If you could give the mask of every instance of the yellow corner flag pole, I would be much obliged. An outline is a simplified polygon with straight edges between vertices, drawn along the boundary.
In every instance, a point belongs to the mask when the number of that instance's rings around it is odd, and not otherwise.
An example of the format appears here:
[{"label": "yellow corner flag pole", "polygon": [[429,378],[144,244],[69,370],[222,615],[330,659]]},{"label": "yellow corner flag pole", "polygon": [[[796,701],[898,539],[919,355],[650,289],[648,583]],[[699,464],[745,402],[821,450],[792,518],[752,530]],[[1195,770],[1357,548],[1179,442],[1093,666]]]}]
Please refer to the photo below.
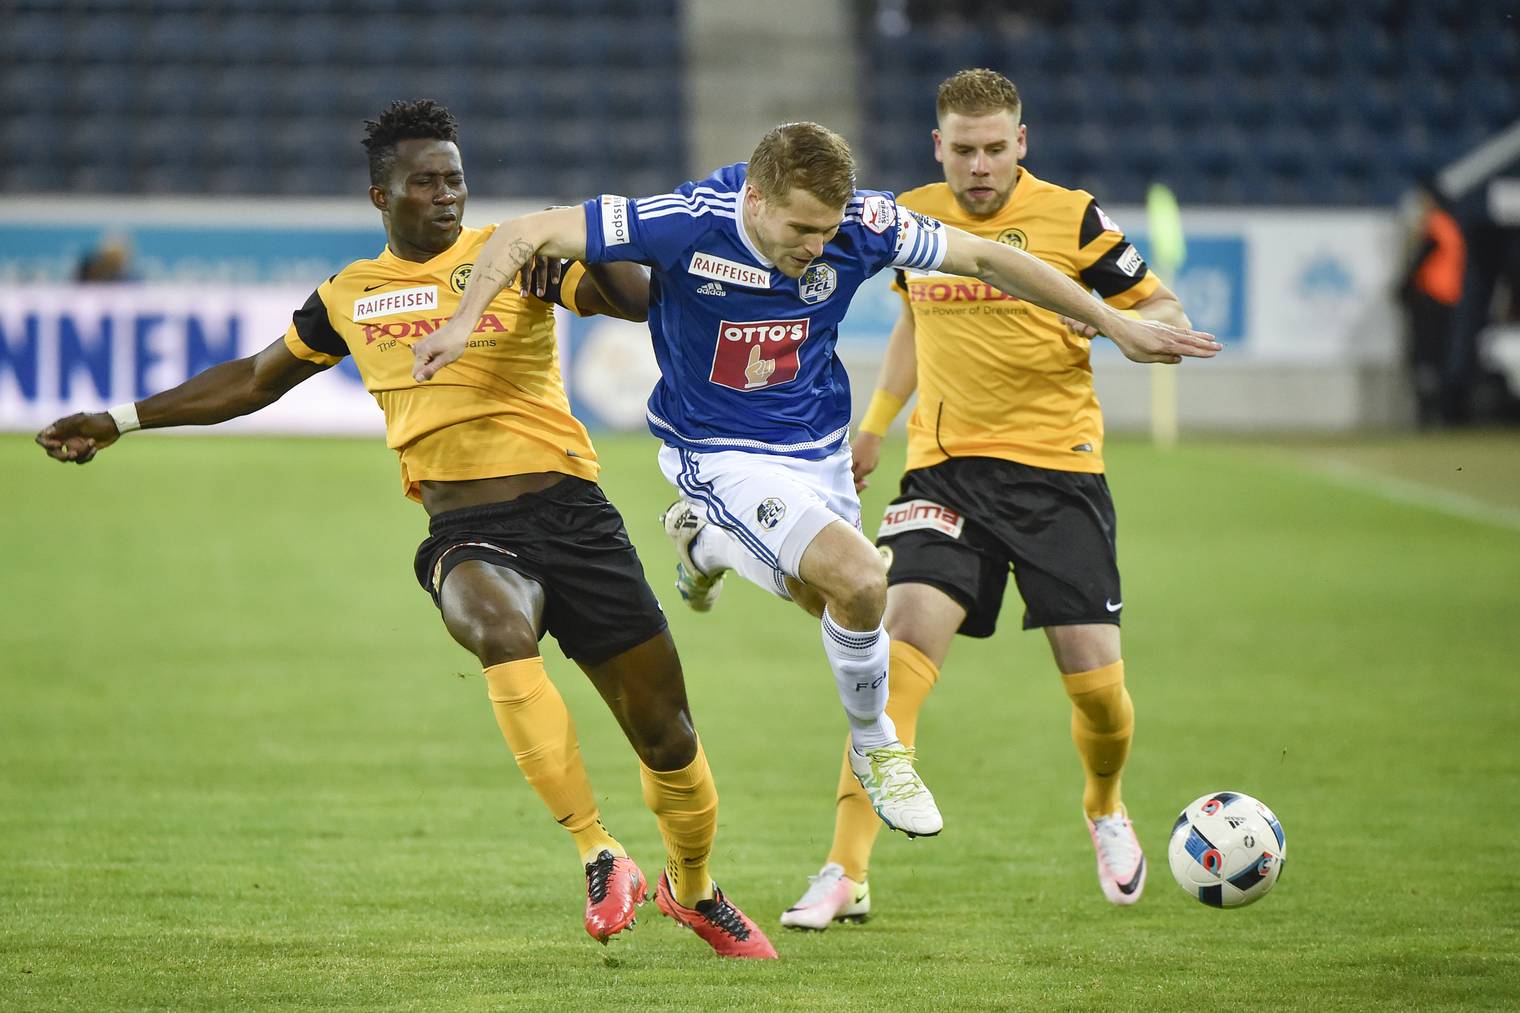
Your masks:
[{"label": "yellow corner flag pole", "polygon": [[[1174,194],[1162,183],[1152,183],[1147,194],[1146,205],[1151,254],[1151,267],[1167,283],[1175,285],[1177,275],[1186,259],[1186,246],[1179,206]],[[1158,364],[1151,367],[1151,431],[1154,444],[1164,448],[1175,446],[1178,436],[1178,399],[1176,366]]]}]

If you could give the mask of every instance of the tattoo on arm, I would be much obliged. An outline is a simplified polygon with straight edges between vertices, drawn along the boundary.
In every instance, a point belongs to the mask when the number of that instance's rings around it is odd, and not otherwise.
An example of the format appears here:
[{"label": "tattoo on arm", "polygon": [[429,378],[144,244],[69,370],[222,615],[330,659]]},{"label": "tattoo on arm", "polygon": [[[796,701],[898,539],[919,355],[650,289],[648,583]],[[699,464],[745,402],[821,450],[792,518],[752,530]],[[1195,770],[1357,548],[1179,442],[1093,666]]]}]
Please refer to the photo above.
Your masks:
[{"label": "tattoo on arm", "polygon": [[516,238],[511,241],[504,262],[498,265],[491,265],[482,272],[489,282],[499,290],[506,287],[521,271],[523,267],[531,261],[535,251],[534,247],[522,238]]}]

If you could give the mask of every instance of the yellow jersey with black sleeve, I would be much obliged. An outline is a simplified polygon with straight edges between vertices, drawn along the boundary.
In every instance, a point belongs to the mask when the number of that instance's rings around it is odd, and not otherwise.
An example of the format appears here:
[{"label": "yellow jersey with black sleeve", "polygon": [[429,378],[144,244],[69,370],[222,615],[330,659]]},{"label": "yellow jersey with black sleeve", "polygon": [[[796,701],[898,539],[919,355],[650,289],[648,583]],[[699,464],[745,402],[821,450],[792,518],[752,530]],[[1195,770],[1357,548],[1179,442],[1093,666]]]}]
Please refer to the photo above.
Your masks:
[{"label": "yellow jersey with black sleeve", "polygon": [[[908,471],[927,467],[953,457],[974,456],[1000,458],[1036,467],[1072,472],[1102,473],[1103,423],[1092,381],[1089,340],[1073,335],[1060,321],[1059,315],[1009,296],[978,280],[930,272],[899,271],[895,285],[913,314],[917,348],[918,400],[909,421]],[[995,216],[981,220],[964,213],[946,183],[935,183],[898,195],[898,204],[971,233],[1023,249],[1099,295],[1116,308],[1127,309],[1154,293],[1159,284],[1139,253],[1088,193],[1044,182],[1020,166],[1009,201]]]},{"label": "yellow jersey with black sleeve", "polygon": [[573,294],[586,269],[578,263],[568,265],[559,284],[543,299],[521,296],[511,284],[490,303],[463,355],[424,384],[413,380],[411,346],[454,315],[480,248],[495,228],[463,229],[455,245],[424,263],[402,260],[386,248],[377,258],[353,262],[319,287],[293,318],[284,343],[297,358],[330,366],[349,354],[386,417],[387,444],[398,452],[405,495],[419,501],[422,480],[457,481],[556,471],[594,481],[600,469],[586,429],[571,413],[559,367],[552,301],[582,316]]}]

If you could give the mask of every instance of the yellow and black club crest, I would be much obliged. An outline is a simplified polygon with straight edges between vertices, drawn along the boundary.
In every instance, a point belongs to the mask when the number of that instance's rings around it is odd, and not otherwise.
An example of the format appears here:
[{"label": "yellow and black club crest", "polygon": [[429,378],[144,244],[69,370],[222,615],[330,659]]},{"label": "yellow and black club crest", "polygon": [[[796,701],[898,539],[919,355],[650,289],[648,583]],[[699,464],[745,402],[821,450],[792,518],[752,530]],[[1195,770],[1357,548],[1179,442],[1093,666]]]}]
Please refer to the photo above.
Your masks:
[{"label": "yellow and black club crest", "polygon": [[473,262],[462,264],[456,267],[450,277],[450,288],[457,293],[463,293],[468,283],[473,267]]},{"label": "yellow and black club crest", "polygon": [[1021,250],[1028,250],[1028,240],[1026,234],[1019,228],[1010,228],[1002,231],[997,237],[997,241]]}]

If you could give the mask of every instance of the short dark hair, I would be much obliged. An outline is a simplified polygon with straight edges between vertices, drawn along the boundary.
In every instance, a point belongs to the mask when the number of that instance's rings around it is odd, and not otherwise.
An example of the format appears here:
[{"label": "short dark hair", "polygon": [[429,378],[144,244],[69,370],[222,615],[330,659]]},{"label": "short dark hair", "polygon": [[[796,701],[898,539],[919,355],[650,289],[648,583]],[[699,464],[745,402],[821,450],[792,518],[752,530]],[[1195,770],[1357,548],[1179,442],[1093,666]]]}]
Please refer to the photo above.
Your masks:
[{"label": "short dark hair", "polygon": [[758,144],[748,163],[747,182],[764,197],[771,200],[785,200],[793,188],[801,188],[829,207],[844,207],[855,191],[855,165],[849,146],[839,135],[813,122],[794,122],[780,125],[767,133]]},{"label": "short dark hair", "polygon": [[458,143],[458,123],[445,107],[430,98],[408,101],[394,101],[383,110],[377,120],[365,122],[365,136],[363,143],[368,152],[371,183],[381,187],[386,183],[394,164],[398,142],[409,139],[430,139]]}]

